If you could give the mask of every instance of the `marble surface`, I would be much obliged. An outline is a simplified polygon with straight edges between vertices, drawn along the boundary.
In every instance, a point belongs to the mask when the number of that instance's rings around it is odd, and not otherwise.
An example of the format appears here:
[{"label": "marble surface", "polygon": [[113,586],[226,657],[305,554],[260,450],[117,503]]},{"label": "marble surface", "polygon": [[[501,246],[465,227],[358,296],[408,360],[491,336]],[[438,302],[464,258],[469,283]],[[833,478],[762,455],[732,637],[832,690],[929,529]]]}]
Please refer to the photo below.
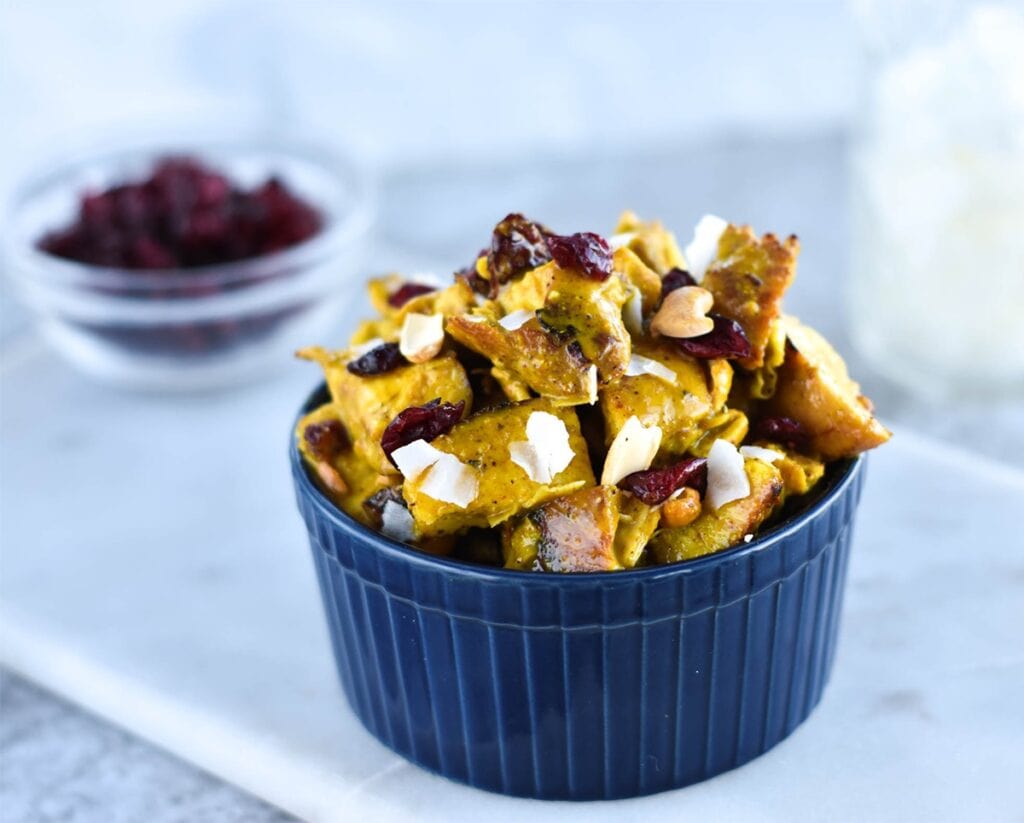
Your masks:
[{"label": "marble surface", "polygon": [[[0,654],[34,678],[227,778],[264,794],[276,783],[257,768],[269,745],[288,770],[297,752],[277,744],[305,701],[347,714],[335,687],[300,525],[290,506],[281,435],[298,397],[313,380],[302,373],[228,397],[169,399],[133,396],[95,386],[56,361],[25,329],[22,317],[5,298],[0,343],[0,505]],[[1020,623],[1020,540],[1002,509],[986,513],[985,490],[1020,497],[1019,475],[962,453],[944,453],[904,432],[873,466],[868,497],[907,529],[913,553],[862,533],[857,546],[836,677],[809,726],[760,763],[674,797],[672,810],[721,817],[765,816],[765,808],[845,821],[856,810],[873,819],[1021,818],[1024,803],[1005,766],[1015,760],[1005,741],[1024,732],[1017,693],[1023,684],[1019,646],[1004,628]],[[446,270],[458,264],[510,202],[559,226],[605,225],[623,204],[683,227],[708,208],[768,226],[797,228],[804,242],[801,274],[792,294],[794,310],[815,319],[849,356],[837,292],[845,273],[843,139],[828,136],[794,141],[723,140],[696,153],[678,146],[638,157],[546,158],[535,168],[396,170],[385,180],[381,240],[385,268],[412,260]],[[5,820],[280,820],[282,813],[11,677],[0,692],[0,816]],[[442,819],[441,805],[505,819],[524,807],[443,783],[397,761],[360,730],[309,722],[302,728],[333,752],[359,751],[357,765],[301,771],[299,786],[319,781],[307,798],[273,798],[311,820],[339,818],[345,809],[364,808],[366,820]],[[958,442],[1010,464],[1024,465],[1024,410],[1020,403],[934,407],[877,381],[852,358],[855,370],[887,419]],[[633,819],[656,811],[641,801],[633,810],[617,803],[579,814]],[[213,679],[225,692],[205,712],[181,714]],[[260,716],[238,737],[222,713],[226,704]],[[283,682],[292,696],[259,713],[259,693]],[[188,625],[207,627],[186,667],[179,666],[193,639],[181,633]],[[917,478],[943,505],[903,495]],[[101,560],[135,576],[127,587],[105,573]],[[904,584],[918,587],[925,609],[899,599]],[[337,800],[338,776],[367,782]],[[858,763],[857,774],[836,773],[834,756]],[[187,568],[187,599],[168,583]],[[279,647],[252,646],[255,633],[268,631]],[[964,550],[981,564],[963,574]],[[981,485],[962,496],[965,476]],[[225,488],[233,491],[215,506],[212,495]],[[937,554],[930,536],[947,537]],[[260,678],[241,676],[260,665]],[[800,772],[816,758],[818,771]],[[206,439],[179,436],[202,430]]]},{"label": "marble surface", "polygon": [[[123,397],[114,413],[104,393],[90,391],[43,352],[4,375],[5,418],[18,431],[43,422],[48,442],[60,448],[61,506],[53,508],[53,466],[31,437],[6,442],[0,460],[2,477],[18,477],[18,498],[5,495],[0,513],[4,546],[0,662],[305,820],[440,821],[592,818],[594,808],[502,798],[455,785],[416,769],[374,741],[346,708],[335,680],[305,537],[291,501],[284,446],[295,402],[310,378],[299,374],[237,394],[197,398],[172,408],[155,398]],[[639,820],[681,812],[698,817],[750,819],[1007,819],[1024,814],[1024,788],[1016,778],[1016,756],[1024,728],[1024,666],[1017,635],[1024,613],[1024,573],[1015,508],[1024,494],[1024,474],[898,430],[893,443],[873,456],[854,549],[841,645],[832,684],[811,720],[778,749],[740,770],[687,790],[601,807],[623,820]],[[956,481],[956,507],[949,506],[951,478]],[[138,460],[109,461],[115,452]]]},{"label": "marble surface", "polygon": [[105,823],[194,823],[201,820],[222,823],[286,823],[294,818],[201,771],[13,675],[0,672],[0,704],[4,716],[0,729],[0,818],[7,823],[89,823],[96,820]]}]

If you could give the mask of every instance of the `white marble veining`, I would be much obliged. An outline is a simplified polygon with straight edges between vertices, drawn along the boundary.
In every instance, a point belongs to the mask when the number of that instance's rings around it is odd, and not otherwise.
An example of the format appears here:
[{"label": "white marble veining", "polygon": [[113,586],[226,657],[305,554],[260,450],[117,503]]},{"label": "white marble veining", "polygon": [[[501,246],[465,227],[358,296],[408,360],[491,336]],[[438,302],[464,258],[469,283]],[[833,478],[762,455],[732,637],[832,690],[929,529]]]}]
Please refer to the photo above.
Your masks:
[{"label": "white marble veining", "polygon": [[[594,805],[548,804],[499,797],[449,783],[411,766],[374,741],[348,711],[336,682],[303,528],[294,510],[285,457],[289,428],[298,398],[316,378],[297,369],[286,379],[232,395],[163,400],[94,391],[46,354],[28,352],[4,374],[4,426],[22,436],[5,439],[0,465],[5,490],[0,517],[3,552],[0,614],[1,662],[297,815],[310,820],[435,821],[590,820]],[[624,821],[660,818],[1003,820],[1024,814],[1024,788],[1016,776],[1024,724],[1024,658],[1018,636],[1024,613],[1024,560],[1016,510],[1024,496],[1024,475],[899,431],[891,444],[873,456],[853,554],[841,642],[832,683],[808,723],[774,751],[736,772],[682,791],[601,806],[600,812]]]}]

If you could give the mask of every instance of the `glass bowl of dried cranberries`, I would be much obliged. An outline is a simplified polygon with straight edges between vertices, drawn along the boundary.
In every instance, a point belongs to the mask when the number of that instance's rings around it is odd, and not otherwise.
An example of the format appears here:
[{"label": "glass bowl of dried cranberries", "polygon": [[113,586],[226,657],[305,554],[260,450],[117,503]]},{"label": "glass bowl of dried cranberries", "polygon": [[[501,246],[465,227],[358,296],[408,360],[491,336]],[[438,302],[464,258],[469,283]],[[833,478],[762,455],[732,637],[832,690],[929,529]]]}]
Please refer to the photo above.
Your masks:
[{"label": "glass bowl of dried cranberries", "polygon": [[215,388],[275,372],[308,337],[311,326],[328,333],[349,302],[344,285],[361,268],[373,218],[371,186],[356,164],[334,152],[303,144],[242,140],[113,150],[81,156],[30,177],[14,194],[6,221],[6,267],[26,304],[36,313],[43,333],[62,355],[90,374],[126,386],[159,390]]}]

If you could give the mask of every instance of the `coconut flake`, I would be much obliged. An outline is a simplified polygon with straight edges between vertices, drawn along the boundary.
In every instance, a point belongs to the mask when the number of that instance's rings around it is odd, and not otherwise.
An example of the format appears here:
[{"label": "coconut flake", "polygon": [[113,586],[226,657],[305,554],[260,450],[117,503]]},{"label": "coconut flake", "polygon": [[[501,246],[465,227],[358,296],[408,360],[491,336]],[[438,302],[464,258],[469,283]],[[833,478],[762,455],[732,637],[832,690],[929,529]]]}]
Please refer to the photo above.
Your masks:
[{"label": "coconut flake", "polygon": [[662,430],[658,425],[644,426],[636,416],[631,416],[625,423],[613,441],[608,451],[601,478],[601,485],[615,485],[624,477],[634,472],[648,469],[657,453],[662,437]]},{"label": "coconut flake", "polygon": [[750,458],[757,459],[767,463],[772,464],[784,455],[772,449],[761,447],[753,445],[739,447],[739,453],[745,457]]},{"label": "coconut flake", "polygon": [[625,376],[633,377],[648,374],[662,379],[672,385],[677,385],[677,374],[666,366],[658,361],[633,353],[625,371]]},{"label": "coconut flake", "polygon": [[683,250],[689,273],[699,282],[708,268],[717,256],[719,241],[722,234],[728,226],[728,222],[716,216],[708,214],[702,217],[695,228],[693,241]]},{"label": "coconut flake", "polygon": [[509,450],[510,460],[522,469],[532,481],[539,483],[549,483],[551,479],[550,473],[546,469],[546,465],[533,445],[524,441],[517,441],[509,444]]},{"label": "coconut flake", "polygon": [[411,312],[405,316],[400,336],[399,348],[402,355],[412,363],[422,363],[431,359],[440,352],[444,339],[444,319],[442,314],[432,314],[428,315]]},{"label": "coconut flake", "polygon": [[360,357],[385,343],[383,339],[379,337],[375,337],[360,344],[350,347],[350,352],[355,360]]},{"label": "coconut flake", "polygon": [[626,246],[637,236],[637,232],[622,232],[610,236],[605,239],[609,247],[613,250]]},{"label": "coconut flake", "polygon": [[391,452],[391,456],[399,470],[406,480],[413,481],[436,463],[445,454],[422,439],[417,439]]},{"label": "coconut flake", "polygon": [[440,452],[441,455],[432,466],[420,486],[420,492],[436,500],[453,504],[464,509],[478,496],[478,481],[475,471],[452,455]]},{"label": "coconut flake", "polygon": [[598,400],[598,371],[596,365],[592,364],[589,369],[587,375],[588,401],[588,405],[593,405]]},{"label": "coconut flake", "polygon": [[556,416],[546,412],[532,412],[527,421],[526,427],[527,441],[512,442],[509,447],[510,458],[512,462],[521,467],[534,482],[548,484],[571,463],[575,455],[569,443],[569,433],[563,421]]},{"label": "coconut flake", "polygon": [[704,501],[715,511],[727,503],[747,497],[751,492],[749,480],[744,469],[744,458],[733,444],[723,438],[714,441],[707,457],[707,489]]},{"label": "coconut flake", "polygon": [[508,314],[501,318],[498,322],[500,326],[509,331],[515,331],[521,327],[533,317],[535,313],[532,311],[521,309]]},{"label": "coconut flake", "polygon": [[624,324],[632,336],[639,337],[643,335],[643,325],[642,296],[640,290],[635,286],[631,285],[626,288],[627,296],[622,313]]},{"label": "coconut flake", "polygon": [[387,500],[381,512],[382,520],[382,533],[391,538],[403,542],[412,541],[415,537],[413,517],[407,508],[392,500]]},{"label": "coconut flake", "polygon": [[744,535],[743,539],[744,543],[748,543],[751,542],[754,536],[752,533],[749,533]]},{"label": "coconut flake", "polygon": [[483,323],[487,321],[486,317],[479,315],[466,314],[460,317],[465,321],[475,323]]}]

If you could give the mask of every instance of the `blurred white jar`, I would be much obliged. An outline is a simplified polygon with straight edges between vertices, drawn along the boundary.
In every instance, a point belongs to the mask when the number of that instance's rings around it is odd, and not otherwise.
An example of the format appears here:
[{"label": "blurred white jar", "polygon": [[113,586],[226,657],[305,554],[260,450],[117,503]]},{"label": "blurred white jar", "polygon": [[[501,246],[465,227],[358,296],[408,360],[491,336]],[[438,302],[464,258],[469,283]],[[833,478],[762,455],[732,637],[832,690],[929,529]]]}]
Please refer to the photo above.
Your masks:
[{"label": "blurred white jar", "polygon": [[919,393],[940,396],[993,396],[1024,393],[1024,4],[864,2],[858,6],[869,51],[868,84],[853,156],[853,264],[850,276],[850,327],[855,345],[880,373]]}]

